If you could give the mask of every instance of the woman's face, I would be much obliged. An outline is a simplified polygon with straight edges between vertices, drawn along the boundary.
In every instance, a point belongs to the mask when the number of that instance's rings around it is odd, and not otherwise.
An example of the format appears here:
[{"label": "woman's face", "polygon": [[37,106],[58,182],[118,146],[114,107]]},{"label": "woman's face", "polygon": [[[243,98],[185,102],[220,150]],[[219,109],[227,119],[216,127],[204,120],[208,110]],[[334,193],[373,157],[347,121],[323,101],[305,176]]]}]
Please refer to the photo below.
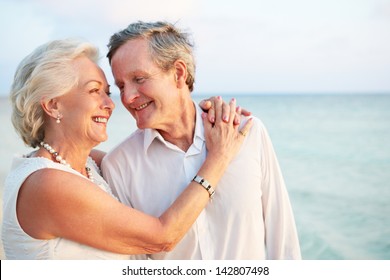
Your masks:
[{"label": "woman's face", "polygon": [[79,145],[85,145],[86,147],[95,146],[102,142],[107,140],[108,137],[106,129],[107,123],[115,106],[110,97],[109,85],[101,68],[87,57],[80,57],[73,62],[74,70],[78,77],[78,83],[69,93],[57,98],[58,109],[62,116],[60,125],[64,127],[66,138],[70,141],[77,141]]}]

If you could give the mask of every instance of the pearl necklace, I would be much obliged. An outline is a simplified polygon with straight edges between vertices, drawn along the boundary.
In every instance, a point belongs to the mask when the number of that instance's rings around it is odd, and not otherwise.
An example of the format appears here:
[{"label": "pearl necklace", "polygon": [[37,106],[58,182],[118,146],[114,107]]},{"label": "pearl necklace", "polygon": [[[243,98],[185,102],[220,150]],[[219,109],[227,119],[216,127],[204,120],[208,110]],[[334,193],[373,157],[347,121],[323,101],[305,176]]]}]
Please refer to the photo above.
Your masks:
[{"label": "pearl necklace", "polygon": [[[40,146],[47,150],[57,162],[68,167],[73,169],[70,165],[70,164],[65,161],[67,160],[65,160],[48,144],[42,141],[41,143],[40,141]],[[93,182],[94,182],[94,180],[93,175],[91,170],[87,165],[85,168],[87,175],[88,179]]]}]

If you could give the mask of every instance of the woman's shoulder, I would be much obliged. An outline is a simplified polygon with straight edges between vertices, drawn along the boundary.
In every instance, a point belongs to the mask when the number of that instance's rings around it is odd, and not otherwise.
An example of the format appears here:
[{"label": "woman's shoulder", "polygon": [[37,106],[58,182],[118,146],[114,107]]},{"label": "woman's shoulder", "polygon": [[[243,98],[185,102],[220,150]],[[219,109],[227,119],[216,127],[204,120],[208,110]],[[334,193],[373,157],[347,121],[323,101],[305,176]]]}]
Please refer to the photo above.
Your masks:
[{"label": "woman's shoulder", "polygon": [[83,178],[77,174],[77,172],[69,167],[53,161],[44,157],[35,157],[27,155],[16,155],[13,160],[11,170],[6,179],[6,186],[10,186],[14,188],[15,186],[19,187],[27,182],[27,185],[36,182],[43,187],[46,185],[57,185],[61,182],[69,182],[72,180],[79,180]]},{"label": "woman's shoulder", "polygon": [[15,155],[12,162],[11,169],[5,181],[19,181],[23,182],[27,177],[33,173],[46,168],[58,168],[55,163],[50,160],[46,158],[40,157],[30,157],[30,155]]}]

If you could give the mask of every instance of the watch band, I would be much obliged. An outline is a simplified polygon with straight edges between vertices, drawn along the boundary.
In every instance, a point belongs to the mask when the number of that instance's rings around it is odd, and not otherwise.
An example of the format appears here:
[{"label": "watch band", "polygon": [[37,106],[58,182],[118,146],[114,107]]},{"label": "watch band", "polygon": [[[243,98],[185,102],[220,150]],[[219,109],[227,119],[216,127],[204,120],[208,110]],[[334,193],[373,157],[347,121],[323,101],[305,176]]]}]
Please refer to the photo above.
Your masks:
[{"label": "watch band", "polygon": [[214,196],[215,192],[214,188],[211,186],[209,182],[202,177],[198,175],[196,175],[193,179],[193,181],[198,183],[202,186],[208,191],[210,199],[211,198]]}]

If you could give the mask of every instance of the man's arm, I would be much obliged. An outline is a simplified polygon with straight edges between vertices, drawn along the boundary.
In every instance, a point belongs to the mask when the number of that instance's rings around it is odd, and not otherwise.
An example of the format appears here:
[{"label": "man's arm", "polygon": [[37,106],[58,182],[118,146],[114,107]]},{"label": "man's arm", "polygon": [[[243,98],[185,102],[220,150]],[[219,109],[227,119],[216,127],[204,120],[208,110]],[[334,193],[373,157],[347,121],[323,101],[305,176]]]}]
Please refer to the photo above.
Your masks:
[{"label": "man's arm", "polygon": [[267,251],[267,259],[301,259],[301,254],[298,236],[293,213],[288,194],[285,184],[274,149],[266,128],[261,124],[258,132],[262,143],[261,156],[262,179],[263,193],[262,199],[264,215],[266,245]]}]

